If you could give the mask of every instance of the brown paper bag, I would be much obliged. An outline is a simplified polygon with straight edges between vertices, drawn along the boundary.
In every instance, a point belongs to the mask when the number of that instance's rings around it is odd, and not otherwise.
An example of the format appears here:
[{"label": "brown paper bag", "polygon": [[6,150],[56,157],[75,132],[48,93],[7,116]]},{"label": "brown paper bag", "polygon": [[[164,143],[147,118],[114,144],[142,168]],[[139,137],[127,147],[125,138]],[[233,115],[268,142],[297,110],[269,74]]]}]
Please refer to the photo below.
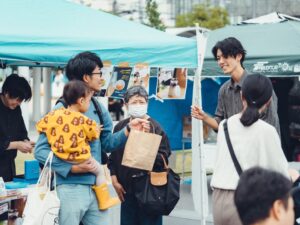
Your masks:
[{"label": "brown paper bag", "polygon": [[153,167],[162,137],[162,136],[156,134],[143,132],[132,129],[130,132],[125,148],[123,157],[122,161],[122,165],[127,167],[134,168],[151,171]]}]

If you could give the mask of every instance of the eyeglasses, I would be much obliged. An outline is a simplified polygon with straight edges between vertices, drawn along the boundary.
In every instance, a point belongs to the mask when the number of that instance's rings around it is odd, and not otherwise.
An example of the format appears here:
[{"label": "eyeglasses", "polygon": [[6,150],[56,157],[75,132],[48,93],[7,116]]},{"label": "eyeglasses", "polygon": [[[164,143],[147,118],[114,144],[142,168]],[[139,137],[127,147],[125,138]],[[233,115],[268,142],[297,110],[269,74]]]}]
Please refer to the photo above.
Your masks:
[{"label": "eyeglasses", "polygon": [[102,72],[101,71],[97,73],[91,73],[91,75],[100,75],[98,76],[102,77]]}]

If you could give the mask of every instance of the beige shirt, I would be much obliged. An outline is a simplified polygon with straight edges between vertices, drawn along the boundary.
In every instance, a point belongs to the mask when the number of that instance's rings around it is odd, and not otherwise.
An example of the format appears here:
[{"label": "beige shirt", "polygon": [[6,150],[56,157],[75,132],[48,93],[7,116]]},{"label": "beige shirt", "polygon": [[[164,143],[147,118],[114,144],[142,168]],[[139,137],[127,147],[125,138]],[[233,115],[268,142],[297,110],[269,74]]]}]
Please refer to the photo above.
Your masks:
[{"label": "beige shirt", "polygon": [[[240,121],[241,114],[236,114],[228,119],[228,128],[229,134],[236,157],[243,170],[249,169],[254,166],[260,166],[267,169],[271,169],[281,173],[288,177],[288,163],[283,152],[278,134],[273,126],[260,119],[249,127],[244,127]],[[211,185],[212,187],[229,190],[235,190],[238,184],[239,176],[236,170],[229,151],[225,137],[223,125],[224,121],[222,121],[219,126],[217,141],[217,153]]]}]

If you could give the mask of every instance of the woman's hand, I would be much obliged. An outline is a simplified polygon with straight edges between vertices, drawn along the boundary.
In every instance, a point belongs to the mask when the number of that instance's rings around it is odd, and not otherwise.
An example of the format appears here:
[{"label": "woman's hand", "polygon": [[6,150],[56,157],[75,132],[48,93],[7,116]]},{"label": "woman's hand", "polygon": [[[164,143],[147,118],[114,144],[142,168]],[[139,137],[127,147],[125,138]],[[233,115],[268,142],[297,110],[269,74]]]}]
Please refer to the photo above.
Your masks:
[{"label": "woman's hand", "polygon": [[116,176],[114,174],[112,177],[112,184],[120,200],[123,202],[125,201],[124,194],[126,194],[126,192],[123,187],[118,181]]},{"label": "woman's hand", "polygon": [[129,125],[131,129],[135,129],[141,131],[149,132],[150,128],[149,121],[145,119],[135,118],[136,119],[132,119],[129,123]]}]

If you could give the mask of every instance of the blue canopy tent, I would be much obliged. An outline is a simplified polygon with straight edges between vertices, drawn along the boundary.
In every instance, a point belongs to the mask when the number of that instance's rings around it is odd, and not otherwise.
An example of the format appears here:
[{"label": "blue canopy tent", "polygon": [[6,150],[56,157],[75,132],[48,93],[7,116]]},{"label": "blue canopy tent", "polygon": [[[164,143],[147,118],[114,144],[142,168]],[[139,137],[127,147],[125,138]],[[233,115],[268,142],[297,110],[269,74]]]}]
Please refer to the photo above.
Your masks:
[{"label": "blue canopy tent", "polygon": [[0,59],[2,64],[12,65],[41,66],[51,66],[64,65],[71,57],[80,52],[88,50],[96,53],[100,55],[102,59],[109,60],[115,65],[121,62],[129,62],[131,65],[139,62],[145,62],[152,66],[167,67],[186,67],[193,68],[197,67],[197,62],[196,41],[191,39],[176,37],[146,26],[120,18],[111,14],[96,10],[64,0],[0,0],[0,7],[1,10],[0,19],[2,26],[0,30]]},{"label": "blue canopy tent", "polygon": [[[120,18],[111,14],[89,8],[63,0],[24,0],[20,1],[16,0],[4,0],[0,2],[0,20],[3,25],[0,31],[0,67],[16,65],[17,66],[64,66],[70,58],[80,52],[88,50],[97,53],[102,59],[111,61],[113,65],[117,65],[122,62],[127,62],[131,65],[141,62],[147,63],[152,67],[178,67],[197,68],[197,45],[196,40],[174,36],[147,26]],[[181,115],[180,118],[176,118],[177,132],[174,134],[174,124],[169,120],[159,120],[170,136],[173,149],[178,149],[181,144]],[[168,104],[164,104],[163,110],[168,110],[169,106],[174,104],[173,111],[177,109],[179,114],[182,110],[181,103],[187,104],[183,101],[175,102]],[[153,100],[150,101],[150,114],[155,118],[159,116],[157,110],[157,103]],[[154,89],[156,84],[152,83]],[[192,96],[188,94],[189,98]]]},{"label": "blue canopy tent", "polygon": [[[101,56],[102,60],[110,60],[114,66],[127,61],[132,67],[137,63],[148,63],[150,67],[187,68],[199,68],[199,60],[197,60],[199,51],[196,40],[174,36],[137,23],[120,18],[111,14],[95,10],[64,0],[0,0],[0,19],[2,26],[0,30],[0,67],[12,66],[56,67],[65,65],[70,58],[82,51],[92,51]],[[196,178],[193,183],[193,190],[196,194],[194,205],[198,213],[203,202],[199,200],[200,182],[198,172],[204,173],[200,167],[204,163],[196,161],[193,164]],[[160,122],[172,140],[181,139],[181,134],[173,137],[173,124],[163,119]],[[164,114],[157,101],[151,100],[149,110],[151,115],[156,118],[157,113]],[[174,103],[172,115],[177,117],[182,111],[182,101]],[[176,128],[181,127],[181,118],[174,118]],[[199,139],[198,132],[193,132]],[[35,89],[38,95],[39,86]],[[192,159],[200,160],[198,156]],[[207,183],[201,181],[203,185]],[[202,212],[202,217],[206,214]]]}]

